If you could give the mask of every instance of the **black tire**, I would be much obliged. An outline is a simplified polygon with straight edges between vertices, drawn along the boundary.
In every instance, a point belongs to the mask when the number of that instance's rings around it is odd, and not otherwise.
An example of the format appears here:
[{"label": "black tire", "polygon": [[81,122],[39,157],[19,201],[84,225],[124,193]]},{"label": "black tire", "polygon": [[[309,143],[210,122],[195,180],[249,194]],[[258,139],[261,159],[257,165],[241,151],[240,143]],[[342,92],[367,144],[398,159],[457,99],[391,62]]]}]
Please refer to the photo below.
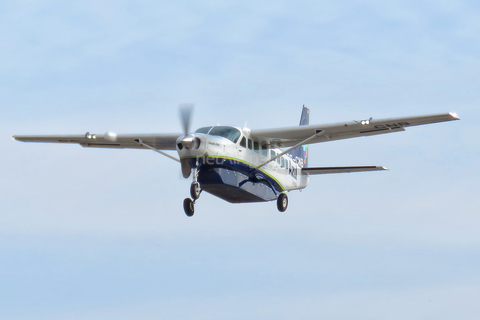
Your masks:
[{"label": "black tire", "polygon": [[277,207],[280,212],[285,212],[288,206],[288,198],[286,194],[284,193],[281,193],[277,199]]},{"label": "black tire", "polygon": [[190,217],[194,215],[194,205],[193,201],[189,198],[185,198],[183,204],[184,209],[185,213],[188,217]]},{"label": "black tire", "polygon": [[197,200],[200,196],[202,189],[201,191],[200,185],[197,181],[197,183],[193,182],[191,185],[190,190],[191,197],[193,200]]}]

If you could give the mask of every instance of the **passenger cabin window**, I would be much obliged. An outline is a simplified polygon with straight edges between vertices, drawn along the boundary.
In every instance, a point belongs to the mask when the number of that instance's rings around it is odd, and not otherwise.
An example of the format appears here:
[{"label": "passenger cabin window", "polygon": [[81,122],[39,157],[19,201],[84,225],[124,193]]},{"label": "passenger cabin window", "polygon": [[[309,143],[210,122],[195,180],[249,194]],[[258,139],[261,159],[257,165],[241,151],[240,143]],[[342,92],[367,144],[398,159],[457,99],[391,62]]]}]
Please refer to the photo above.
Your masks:
[{"label": "passenger cabin window", "polygon": [[262,147],[262,154],[263,156],[267,156],[268,155],[268,151],[266,146],[264,145],[260,146]]},{"label": "passenger cabin window", "polygon": [[249,139],[248,142],[248,149],[250,149],[250,151],[253,147],[253,141]]},{"label": "passenger cabin window", "polygon": [[246,138],[244,137],[242,137],[240,144],[240,146],[244,147],[245,149],[246,147]]},{"label": "passenger cabin window", "polygon": [[211,126],[209,127],[203,127],[196,130],[195,133],[202,133],[207,134],[209,130],[213,127]]},{"label": "passenger cabin window", "polygon": [[226,138],[235,143],[237,142],[241,135],[241,132],[237,129],[232,127],[222,126],[215,126],[207,133],[211,135],[220,136]]},{"label": "passenger cabin window", "polygon": [[259,152],[259,146],[258,142],[254,142],[254,150],[255,152]]},{"label": "passenger cabin window", "polygon": [[276,155],[275,151],[272,150],[270,151],[271,157],[272,160]]}]

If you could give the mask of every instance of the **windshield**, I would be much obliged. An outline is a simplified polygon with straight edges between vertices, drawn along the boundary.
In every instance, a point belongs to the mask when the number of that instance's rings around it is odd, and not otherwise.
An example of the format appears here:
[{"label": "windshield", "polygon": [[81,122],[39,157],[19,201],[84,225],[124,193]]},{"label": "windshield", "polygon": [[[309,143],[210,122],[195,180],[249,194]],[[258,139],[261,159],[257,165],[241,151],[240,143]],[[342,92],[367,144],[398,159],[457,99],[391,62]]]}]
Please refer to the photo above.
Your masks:
[{"label": "windshield", "polygon": [[203,127],[196,130],[195,133],[203,133],[207,134],[208,132],[212,127],[212,126],[208,127]]},{"label": "windshield", "polygon": [[212,135],[220,136],[226,138],[235,143],[236,143],[241,135],[241,132],[237,129],[232,127],[222,126],[215,126],[210,130],[209,134]]}]

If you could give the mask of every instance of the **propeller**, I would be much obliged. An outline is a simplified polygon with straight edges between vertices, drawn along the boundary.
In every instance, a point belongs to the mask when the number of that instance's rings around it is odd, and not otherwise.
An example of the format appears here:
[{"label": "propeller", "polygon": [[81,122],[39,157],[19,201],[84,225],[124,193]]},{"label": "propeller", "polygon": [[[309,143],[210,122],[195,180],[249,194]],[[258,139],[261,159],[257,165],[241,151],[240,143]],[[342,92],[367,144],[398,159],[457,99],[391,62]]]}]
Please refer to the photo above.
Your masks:
[{"label": "propeller", "polygon": [[183,129],[183,132],[186,137],[189,133],[191,118],[193,110],[193,104],[182,104],[179,106],[180,118]]},{"label": "propeller", "polygon": [[[179,105],[179,109],[180,119],[183,130],[184,135],[182,138],[181,143],[183,147],[187,147],[187,151],[191,148],[194,142],[194,137],[190,133],[190,127],[191,119],[193,111],[193,104],[188,104],[187,103]],[[192,168],[190,159],[180,159],[181,165],[182,174],[184,178],[188,178],[190,176]]]}]

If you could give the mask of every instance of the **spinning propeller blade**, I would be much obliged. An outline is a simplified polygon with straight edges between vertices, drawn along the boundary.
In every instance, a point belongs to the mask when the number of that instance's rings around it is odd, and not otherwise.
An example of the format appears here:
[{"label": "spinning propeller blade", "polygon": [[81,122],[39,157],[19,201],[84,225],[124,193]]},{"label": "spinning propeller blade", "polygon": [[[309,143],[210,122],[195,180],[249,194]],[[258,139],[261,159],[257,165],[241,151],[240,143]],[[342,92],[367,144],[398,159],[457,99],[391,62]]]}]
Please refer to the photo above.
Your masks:
[{"label": "spinning propeller blade", "polygon": [[184,135],[188,135],[190,132],[190,126],[191,118],[193,110],[193,104],[182,104],[179,106],[181,125],[182,123],[183,131]]},{"label": "spinning propeller blade", "polygon": [[[186,104],[181,104],[179,107],[180,118],[181,124],[183,128],[184,137],[183,138],[184,140],[188,139],[187,135],[188,136],[190,132],[190,125],[193,109],[194,104],[184,103]],[[188,178],[190,176],[192,168],[189,159],[181,159],[181,167],[182,175],[184,178]]]}]

